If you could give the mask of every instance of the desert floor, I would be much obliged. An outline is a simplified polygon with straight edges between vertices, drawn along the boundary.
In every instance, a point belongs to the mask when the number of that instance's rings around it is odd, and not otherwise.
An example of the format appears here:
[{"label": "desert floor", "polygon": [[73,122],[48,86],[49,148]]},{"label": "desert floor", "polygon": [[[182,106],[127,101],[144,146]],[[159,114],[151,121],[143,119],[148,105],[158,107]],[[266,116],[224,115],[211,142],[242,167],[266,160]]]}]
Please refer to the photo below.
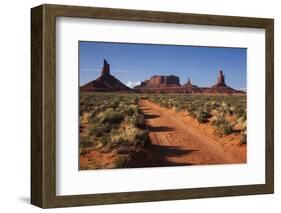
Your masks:
[{"label": "desert floor", "polygon": [[182,112],[175,112],[169,109],[164,108],[146,100],[141,100],[140,105],[141,109],[145,115],[149,128],[149,136],[152,144],[147,147],[146,152],[135,158],[135,167],[164,166],[191,165],[225,164],[236,163],[246,163],[246,146],[239,146],[239,135],[231,135],[221,138],[213,133],[214,130],[212,126],[208,124],[200,124],[194,119],[189,116],[184,115]]}]

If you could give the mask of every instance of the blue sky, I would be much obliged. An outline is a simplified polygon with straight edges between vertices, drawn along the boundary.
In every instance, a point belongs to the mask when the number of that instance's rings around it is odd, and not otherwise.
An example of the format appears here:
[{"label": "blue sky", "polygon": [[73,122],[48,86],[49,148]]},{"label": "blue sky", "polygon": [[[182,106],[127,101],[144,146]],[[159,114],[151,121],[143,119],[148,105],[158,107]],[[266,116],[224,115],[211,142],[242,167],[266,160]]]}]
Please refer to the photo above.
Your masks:
[{"label": "blue sky", "polygon": [[191,79],[192,83],[198,86],[207,87],[216,83],[218,70],[223,70],[226,80],[226,84],[237,89],[246,89],[246,68],[247,48],[233,48],[211,47],[188,46],[166,45],[135,44],[121,43],[90,42],[79,41],[79,56],[80,86],[99,77],[103,64],[103,59],[107,60],[111,67],[111,74],[113,75],[126,85],[131,86],[135,85],[149,78],[154,75],[175,75],[180,77],[180,83],[183,84],[187,82],[188,77]]}]

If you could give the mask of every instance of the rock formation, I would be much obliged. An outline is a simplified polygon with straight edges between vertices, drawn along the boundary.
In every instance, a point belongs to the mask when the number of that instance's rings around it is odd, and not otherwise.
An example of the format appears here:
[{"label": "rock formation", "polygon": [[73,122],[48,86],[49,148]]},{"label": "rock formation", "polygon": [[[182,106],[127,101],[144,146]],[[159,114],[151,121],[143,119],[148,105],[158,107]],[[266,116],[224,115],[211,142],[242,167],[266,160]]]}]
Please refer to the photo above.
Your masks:
[{"label": "rock formation", "polygon": [[103,62],[103,67],[101,71],[101,76],[95,80],[91,81],[84,85],[80,87],[80,91],[85,92],[127,92],[150,93],[225,93],[229,94],[236,93],[245,93],[245,92],[234,89],[226,85],[225,80],[225,76],[222,70],[220,70],[218,76],[217,83],[211,87],[200,87],[193,85],[189,77],[186,84],[180,86],[180,80],[178,76],[172,75],[167,76],[161,75],[157,75],[153,76],[148,80],[143,81],[140,85],[137,86],[132,89],[128,87],[121,82],[110,74],[110,65],[105,59]]},{"label": "rock formation", "polygon": [[187,83],[183,85],[184,87],[191,88],[198,88],[198,86],[192,84],[191,80],[190,79],[189,77]]},{"label": "rock formation", "polygon": [[217,83],[211,87],[199,87],[195,85],[193,85],[189,77],[188,80],[186,84],[182,85],[180,85],[179,81],[179,77],[175,76],[154,76],[149,80],[147,80],[141,83],[141,85],[134,87],[135,92],[152,93],[229,93],[227,94],[236,93],[244,93],[243,91],[239,91],[232,88],[226,85],[225,81],[225,77],[222,70],[220,70],[218,76]]},{"label": "rock formation", "polygon": [[99,77],[95,80],[91,81],[80,87],[80,91],[85,92],[129,92],[133,92],[133,90],[125,85],[113,76],[110,73],[110,64],[105,60],[104,59],[103,66],[101,73],[101,76]]},{"label": "rock formation", "polygon": [[222,70],[220,70],[218,75],[218,79],[216,84],[212,86],[213,88],[216,87],[227,87],[227,85],[225,83],[225,75],[224,75]]},{"label": "rock formation", "polygon": [[110,66],[106,60],[104,59],[103,63],[104,61],[102,70],[101,74],[102,76],[106,76],[110,75]]},{"label": "rock formation", "polygon": [[220,70],[218,74],[217,83],[211,87],[212,91],[214,91],[220,93],[239,93],[243,91],[239,91],[232,88],[227,85],[226,86],[225,79],[225,75],[224,75],[222,70]]},{"label": "rock formation", "polygon": [[192,86],[190,78],[188,78],[188,82],[187,82],[186,86]]},{"label": "rock formation", "polygon": [[179,79],[179,77],[173,75],[167,76],[159,75],[155,75],[150,78],[150,80],[147,80],[143,82],[142,81],[140,85],[135,87],[136,88],[140,87],[141,88],[152,88],[167,87],[180,86]]}]

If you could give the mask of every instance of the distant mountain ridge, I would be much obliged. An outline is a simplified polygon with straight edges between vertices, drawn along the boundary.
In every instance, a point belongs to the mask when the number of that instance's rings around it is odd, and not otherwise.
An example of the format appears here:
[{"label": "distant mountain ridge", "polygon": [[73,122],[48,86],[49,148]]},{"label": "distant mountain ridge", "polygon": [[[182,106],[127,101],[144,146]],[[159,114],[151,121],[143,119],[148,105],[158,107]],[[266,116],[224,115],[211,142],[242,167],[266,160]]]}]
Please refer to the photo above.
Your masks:
[{"label": "distant mountain ridge", "polygon": [[85,92],[122,92],[129,93],[133,92],[144,93],[226,93],[231,94],[236,93],[240,93],[244,94],[246,92],[239,90],[237,90],[226,85],[225,80],[225,76],[222,70],[219,71],[217,83],[210,87],[199,87],[192,84],[190,79],[188,77],[188,81],[185,85],[180,85],[180,81],[178,76],[173,75],[165,76],[161,75],[157,75],[153,76],[148,80],[143,81],[140,85],[136,86],[132,89],[128,87],[121,82],[116,78],[110,74],[110,64],[104,59],[103,67],[101,72],[101,76],[95,80],[91,81],[80,87],[80,91]]}]

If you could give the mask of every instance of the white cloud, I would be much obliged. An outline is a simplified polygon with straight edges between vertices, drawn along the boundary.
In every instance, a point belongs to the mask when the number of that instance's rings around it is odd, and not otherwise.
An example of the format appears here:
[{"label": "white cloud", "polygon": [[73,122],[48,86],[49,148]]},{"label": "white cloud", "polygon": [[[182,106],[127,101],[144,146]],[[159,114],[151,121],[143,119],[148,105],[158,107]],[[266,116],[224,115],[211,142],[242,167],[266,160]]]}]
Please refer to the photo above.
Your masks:
[{"label": "white cloud", "polygon": [[126,85],[127,86],[131,88],[135,87],[136,86],[141,84],[141,82],[136,82],[128,81]]}]

